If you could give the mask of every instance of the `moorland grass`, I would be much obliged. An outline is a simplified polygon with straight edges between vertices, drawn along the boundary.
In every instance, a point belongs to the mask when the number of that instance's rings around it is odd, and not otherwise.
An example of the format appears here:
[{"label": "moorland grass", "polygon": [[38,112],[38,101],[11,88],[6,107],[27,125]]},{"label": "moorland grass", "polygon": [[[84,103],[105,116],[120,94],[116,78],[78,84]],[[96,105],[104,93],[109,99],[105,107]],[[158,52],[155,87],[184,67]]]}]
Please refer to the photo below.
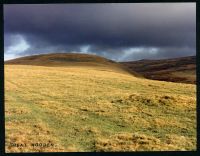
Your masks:
[{"label": "moorland grass", "polygon": [[[196,85],[149,80],[142,78],[138,78],[125,72],[98,67],[79,66],[55,67],[50,67],[26,65],[5,65],[5,110],[6,142],[6,152],[31,152],[86,151],[149,151],[196,150]],[[53,143],[52,147],[32,147],[29,143]],[[28,147],[11,147],[9,143],[26,143]]]}]

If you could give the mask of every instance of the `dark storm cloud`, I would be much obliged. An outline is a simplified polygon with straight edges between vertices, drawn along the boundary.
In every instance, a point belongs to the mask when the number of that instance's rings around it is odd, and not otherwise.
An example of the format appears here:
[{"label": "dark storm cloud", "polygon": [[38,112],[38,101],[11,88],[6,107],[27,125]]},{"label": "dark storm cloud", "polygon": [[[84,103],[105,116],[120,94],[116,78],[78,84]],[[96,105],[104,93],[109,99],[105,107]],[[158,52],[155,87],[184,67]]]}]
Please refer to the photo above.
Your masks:
[{"label": "dark storm cloud", "polygon": [[[31,46],[20,53],[23,55],[28,55],[38,53],[56,52],[60,51],[62,52],[83,51],[83,47],[87,47],[87,52],[93,53],[117,60],[127,60],[126,56],[130,59],[155,58],[175,57],[195,54],[196,30],[195,11],[196,13],[195,3],[172,3],[154,4],[148,3],[150,4],[67,4],[23,5],[4,5],[5,45],[5,49],[7,49],[13,45],[11,38],[16,35],[21,35],[24,41],[21,45],[27,44]],[[150,50],[154,48],[153,52]]]}]

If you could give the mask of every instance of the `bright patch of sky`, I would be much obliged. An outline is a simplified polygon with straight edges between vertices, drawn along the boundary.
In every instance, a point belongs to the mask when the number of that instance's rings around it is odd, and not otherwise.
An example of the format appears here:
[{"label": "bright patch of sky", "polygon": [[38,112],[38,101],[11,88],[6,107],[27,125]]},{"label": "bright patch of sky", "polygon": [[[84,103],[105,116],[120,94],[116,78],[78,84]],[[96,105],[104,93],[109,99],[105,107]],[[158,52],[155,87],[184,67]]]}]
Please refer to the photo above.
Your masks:
[{"label": "bright patch of sky", "polygon": [[88,53],[90,51],[88,51],[90,48],[90,46],[88,45],[84,46],[83,45],[80,49],[81,53]]},{"label": "bright patch of sky", "polygon": [[137,54],[145,52],[146,54],[150,53],[148,54],[153,54],[154,55],[158,53],[158,48],[151,47],[145,48],[147,47],[132,47],[134,48],[130,48],[123,51],[125,52],[123,54],[118,61],[123,60],[128,60],[128,58],[134,56],[132,55]]},{"label": "bright patch of sky", "polygon": [[9,45],[11,46],[5,47],[4,51],[5,53],[4,60],[8,60],[14,58],[25,51],[30,48],[30,46],[27,42],[22,35],[13,35],[12,38],[11,42],[14,42],[11,44]]},{"label": "bright patch of sky", "polygon": [[91,54],[99,55],[97,53],[93,51],[91,52],[90,50],[91,46],[89,45],[85,45],[80,47],[80,52],[77,53]]}]

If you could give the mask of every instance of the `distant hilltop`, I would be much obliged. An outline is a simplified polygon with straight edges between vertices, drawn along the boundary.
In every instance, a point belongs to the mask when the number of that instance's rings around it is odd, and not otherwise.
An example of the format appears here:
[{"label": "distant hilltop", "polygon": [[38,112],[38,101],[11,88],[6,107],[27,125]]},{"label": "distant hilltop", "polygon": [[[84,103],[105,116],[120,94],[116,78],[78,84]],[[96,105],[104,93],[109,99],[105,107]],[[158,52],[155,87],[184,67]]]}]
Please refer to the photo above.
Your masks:
[{"label": "distant hilltop", "polygon": [[51,53],[49,54],[43,54],[27,56],[14,59],[6,61],[4,62],[7,64],[16,64],[33,65],[52,65],[70,63],[74,63],[83,62],[87,63],[91,62],[102,63],[111,63],[115,62],[102,57],[90,54],[72,53]]}]

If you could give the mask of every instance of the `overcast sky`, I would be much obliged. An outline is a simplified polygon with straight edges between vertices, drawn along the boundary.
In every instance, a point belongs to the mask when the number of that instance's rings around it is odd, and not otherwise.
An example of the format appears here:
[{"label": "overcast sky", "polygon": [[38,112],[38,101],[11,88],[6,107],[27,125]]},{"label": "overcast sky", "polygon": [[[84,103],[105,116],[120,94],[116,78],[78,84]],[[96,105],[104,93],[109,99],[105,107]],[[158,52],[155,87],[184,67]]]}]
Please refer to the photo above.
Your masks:
[{"label": "overcast sky", "polygon": [[157,59],[196,55],[196,10],[195,3],[149,3],[121,4],[116,4],[33,4],[26,5],[24,4],[16,4],[4,5],[4,42],[5,60],[23,56],[44,53],[67,52],[71,52],[90,53],[98,55],[118,61],[126,61],[144,59]]}]

